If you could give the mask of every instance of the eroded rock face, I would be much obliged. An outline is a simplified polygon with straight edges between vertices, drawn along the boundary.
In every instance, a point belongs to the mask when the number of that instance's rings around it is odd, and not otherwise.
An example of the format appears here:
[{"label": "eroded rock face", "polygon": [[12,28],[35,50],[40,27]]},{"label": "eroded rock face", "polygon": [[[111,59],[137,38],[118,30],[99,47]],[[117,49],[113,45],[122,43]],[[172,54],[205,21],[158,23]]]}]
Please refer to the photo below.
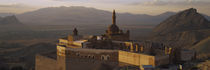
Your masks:
[{"label": "eroded rock face", "polygon": [[4,25],[13,24],[23,24],[15,17],[17,16],[12,15],[14,16],[10,16],[2,17],[0,19],[0,25]]},{"label": "eroded rock face", "polygon": [[164,42],[169,45],[171,46],[178,47],[191,46],[197,43],[203,39],[209,36],[210,36],[210,24],[208,20],[205,17],[198,13],[196,9],[192,8],[190,8],[170,17],[161,23],[156,27],[154,28],[153,32],[154,36],[153,40],[157,41]]}]

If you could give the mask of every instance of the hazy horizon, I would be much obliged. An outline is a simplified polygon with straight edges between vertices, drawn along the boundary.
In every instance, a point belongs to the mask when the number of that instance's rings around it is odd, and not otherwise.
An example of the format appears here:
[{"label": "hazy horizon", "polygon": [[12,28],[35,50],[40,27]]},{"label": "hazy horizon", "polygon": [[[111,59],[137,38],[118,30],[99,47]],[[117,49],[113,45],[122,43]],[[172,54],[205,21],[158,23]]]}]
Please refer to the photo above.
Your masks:
[{"label": "hazy horizon", "polygon": [[210,15],[210,11],[208,10],[210,5],[210,1],[208,0],[172,0],[174,1],[168,0],[128,0],[130,1],[124,0],[20,0],[1,0],[0,3],[0,13],[15,13],[19,14],[22,13],[36,10],[42,8],[50,7],[54,7],[67,6],[65,7],[74,6],[79,6],[90,7],[102,10],[111,11],[114,9],[115,9],[120,13],[125,13],[140,14],[157,15],[166,12],[177,12],[190,8],[194,8],[198,9],[198,12],[208,15]]}]

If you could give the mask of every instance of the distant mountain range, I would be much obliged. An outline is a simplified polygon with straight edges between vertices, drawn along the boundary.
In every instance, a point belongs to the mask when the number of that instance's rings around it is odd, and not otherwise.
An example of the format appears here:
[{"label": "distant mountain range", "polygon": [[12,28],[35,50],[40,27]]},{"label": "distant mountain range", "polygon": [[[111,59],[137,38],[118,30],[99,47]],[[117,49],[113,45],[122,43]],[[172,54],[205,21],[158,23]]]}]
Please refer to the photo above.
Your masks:
[{"label": "distant mountain range", "polygon": [[13,15],[11,16],[0,17],[0,25],[18,25],[23,24],[16,18],[17,17]]},{"label": "distant mountain range", "polygon": [[[79,6],[74,6],[70,7],[55,7],[43,8],[35,11],[23,13],[24,14],[17,14],[17,17],[22,23],[26,24],[30,24],[47,25],[86,25],[90,25],[94,24],[99,25],[104,25],[111,24],[112,18],[112,12],[107,11],[98,9],[85,7]],[[139,14],[121,13],[117,13],[117,21],[119,25],[157,25],[168,17],[177,14],[174,12],[166,12],[159,15],[153,16],[145,14]],[[12,15],[12,13],[0,13],[0,16],[8,16]],[[206,18],[210,20],[210,16],[204,15]]]},{"label": "distant mountain range", "polygon": [[15,15],[14,13],[0,13],[0,17],[10,16]]},{"label": "distant mountain range", "polygon": [[[69,25],[73,24],[74,25],[82,25],[80,24],[87,25],[95,24],[98,25],[107,24],[111,24],[112,20],[112,12],[101,10],[93,8],[82,7],[78,6],[75,6],[71,7],[55,7],[43,8],[38,10],[17,15],[17,16],[20,20],[21,21],[26,24],[44,24],[48,25],[49,24],[64,25],[68,24]],[[143,14],[139,14],[121,13],[117,13],[117,23],[120,25],[156,25],[170,16],[175,14],[177,13],[171,12],[167,12],[162,14],[154,16]]]},{"label": "distant mountain range", "polygon": [[153,31],[154,37],[153,39],[157,41],[161,41],[167,44],[172,47],[190,47],[198,43],[202,40],[210,36],[210,23],[202,14],[198,13],[196,9],[192,8],[185,10],[178,13],[177,14],[170,17],[165,20],[155,27]]}]

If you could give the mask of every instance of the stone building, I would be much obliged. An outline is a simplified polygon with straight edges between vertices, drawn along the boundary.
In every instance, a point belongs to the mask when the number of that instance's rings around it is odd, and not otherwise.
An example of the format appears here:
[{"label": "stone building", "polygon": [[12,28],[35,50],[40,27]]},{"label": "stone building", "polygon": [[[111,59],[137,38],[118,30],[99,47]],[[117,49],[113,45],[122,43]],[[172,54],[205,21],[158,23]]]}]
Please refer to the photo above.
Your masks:
[{"label": "stone building", "polygon": [[129,40],[129,30],[125,33],[122,32],[116,24],[116,15],[114,10],[113,15],[113,23],[107,30],[105,35],[85,37],[86,36],[79,35],[79,31],[75,28],[73,31],[73,35],[70,35],[64,38],[59,39],[59,41],[57,44],[57,51],[55,55],[48,57],[50,56],[42,55],[37,55],[36,60],[36,70],[45,70],[49,68],[49,69],[56,70],[94,70],[95,67],[96,69],[98,65],[104,65],[104,64],[110,67],[111,68],[119,70],[119,68],[130,66],[138,67],[139,70],[143,70],[147,68],[152,68],[157,67],[162,65],[166,65],[170,63],[170,57],[172,50],[170,47],[167,47],[160,43],[149,42],[133,41]]},{"label": "stone building", "polygon": [[37,55],[36,60],[36,70],[45,70],[49,68],[49,69],[56,70],[94,70],[94,69],[97,65],[104,64],[108,65],[114,68],[117,68],[129,66],[136,66],[140,68],[138,69],[145,67],[145,65],[150,65],[154,67],[157,66],[162,65],[169,64],[169,56],[168,54],[164,54],[164,49],[159,53],[163,53],[163,55],[161,54],[155,55],[151,55],[143,46],[143,43],[139,42],[123,41],[116,41],[108,39],[101,39],[96,36],[91,37],[87,40],[83,38],[83,36],[80,37],[72,35],[70,35],[66,38],[59,39],[59,43],[57,45],[57,55],[52,56],[54,57],[54,58],[44,55]]}]

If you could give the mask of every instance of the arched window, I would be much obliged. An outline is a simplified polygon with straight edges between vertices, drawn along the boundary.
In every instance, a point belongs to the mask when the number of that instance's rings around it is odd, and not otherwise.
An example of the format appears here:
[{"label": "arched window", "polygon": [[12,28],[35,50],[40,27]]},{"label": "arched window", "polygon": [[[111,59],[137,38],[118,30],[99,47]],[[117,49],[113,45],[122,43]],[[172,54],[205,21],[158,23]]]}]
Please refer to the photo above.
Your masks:
[{"label": "arched window", "polygon": [[110,60],[110,55],[102,55],[101,58],[101,60]]},{"label": "arched window", "polygon": [[105,60],[105,56],[103,55],[101,55],[101,60]]},{"label": "arched window", "polygon": [[110,56],[108,54],[106,57],[106,60],[109,60],[110,58]]},{"label": "arched window", "polygon": [[88,55],[88,58],[91,58],[91,55]]},{"label": "arched window", "polygon": [[86,58],[89,56],[84,56]]}]

